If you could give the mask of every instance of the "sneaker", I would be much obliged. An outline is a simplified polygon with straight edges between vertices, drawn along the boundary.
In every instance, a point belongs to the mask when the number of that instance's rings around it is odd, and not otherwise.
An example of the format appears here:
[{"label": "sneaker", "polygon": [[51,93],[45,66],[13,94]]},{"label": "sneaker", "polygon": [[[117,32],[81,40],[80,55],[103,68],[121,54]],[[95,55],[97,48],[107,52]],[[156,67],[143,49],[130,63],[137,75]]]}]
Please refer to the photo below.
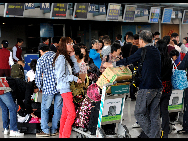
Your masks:
[{"label": "sneaker", "polygon": [[54,133],[49,135],[53,136],[59,135],[59,134],[58,130],[57,132]]},{"label": "sneaker", "polygon": [[176,129],[175,125],[172,125],[172,130],[176,130]]},{"label": "sneaker", "polygon": [[132,125],[132,128],[140,128],[140,126],[137,121],[136,123]]},{"label": "sneaker", "polygon": [[8,135],[10,131],[8,131],[10,130],[5,128],[4,131],[4,135]]},{"label": "sneaker", "polygon": [[51,134],[47,134],[42,131],[41,132],[36,134],[36,137],[49,137],[50,135]]},{"label": "sneaker", "polygon": [[17,137],[20,136],[24,136],[24,133],[20,133],[20,131],[16,131],[10,130],[10,135],[9,136]]}]

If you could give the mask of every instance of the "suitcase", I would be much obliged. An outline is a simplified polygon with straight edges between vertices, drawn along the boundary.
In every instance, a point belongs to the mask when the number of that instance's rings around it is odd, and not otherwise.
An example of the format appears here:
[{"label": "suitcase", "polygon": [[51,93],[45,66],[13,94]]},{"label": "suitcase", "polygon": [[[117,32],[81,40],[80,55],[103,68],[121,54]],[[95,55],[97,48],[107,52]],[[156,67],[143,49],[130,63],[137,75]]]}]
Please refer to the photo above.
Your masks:
[{"label": "suitcase", "polygon": [[41,127],[40,123],[19,123],[18,121],[17,126],[19,131],[20,130],[21,133],[30,134],[35,134],[40,132],[41,128]]}]

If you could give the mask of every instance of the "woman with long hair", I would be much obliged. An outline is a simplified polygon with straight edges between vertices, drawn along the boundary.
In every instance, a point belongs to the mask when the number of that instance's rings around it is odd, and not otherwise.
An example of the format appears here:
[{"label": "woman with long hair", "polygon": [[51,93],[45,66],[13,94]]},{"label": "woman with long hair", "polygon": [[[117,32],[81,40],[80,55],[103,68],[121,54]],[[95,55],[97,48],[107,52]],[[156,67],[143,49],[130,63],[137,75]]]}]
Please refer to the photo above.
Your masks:
[{"label": "woman with long hair", "polygon": [[80,79],[72,74],[75,74],[80,72],[79,68],[75,55],[73,47],[73,42],[71,38],[69,37],[62,37],[60,40],[58,49],[56,55],[55,55],[53,64],[55,67],[55,73],[57,80],[57,90],[60,92],[63,99],[63,104],[62,113],[60,121],[59,139],[60,138],[70,138],[72,127],[72,125],[76,116],[75,107],[73,101],[73,97],[72,93],[70,89],[70,82],[74,81],[78,83],[82,83],[81,79]]},{"label": "woman with long hair", "polygon": [[172,75],[172,67],[173,67],[171,59],[168,52],[168,48],[167,43],[163,40],[159,40],[156,44],[156,46],[160,52],[161,58],[161,80],[163,85],[163,89],[162,94],[160,101],[160,109],[162,120],[162,124],[161,126],[164,133],[163,136],[164,134],[163,138],[168,138],[169,128],[169,118],[168,107],[170,98],[172,91],[171,77]]}]

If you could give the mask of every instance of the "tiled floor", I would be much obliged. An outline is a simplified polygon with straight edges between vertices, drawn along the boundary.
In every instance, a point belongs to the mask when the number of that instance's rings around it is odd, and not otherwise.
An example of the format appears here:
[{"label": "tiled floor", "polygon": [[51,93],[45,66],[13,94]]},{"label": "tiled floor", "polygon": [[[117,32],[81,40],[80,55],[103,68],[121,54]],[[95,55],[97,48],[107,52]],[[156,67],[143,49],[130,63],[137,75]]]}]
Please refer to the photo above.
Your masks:
[{"label": "tiled floor", "polygon": [[[130,101],[130,99],[128,99],[125,101],[124,114],[123,118],[124,118],[123,124],[125,124],[129,130],[129,132],[131,136],[131,138],[137,138],[137,137],[140,133],[141,132],[141,128],[132,128],[132,126],[136,121],[134,115],[135,103],[137,102],[133,101]],[[181,128],[183,127],[179,124],[176,124],[176,130],[173,130],[171,134],[169,134],[169,138],[188,138],[188,135],[178,134],[177,135],[177,130],[183,129]],[[3,133],[3,129],[2,116],[2,112],[0,109],[0,138],[9,138],[9,136],[8,135],[4,136]],[[34,134],[25,134],[24,138],[36,138],[36,135]],[[76,138],[76,132],[72,131],[71,138]],[[58,138],[58,134],[57,136],[52,136],[49,138]]]}]

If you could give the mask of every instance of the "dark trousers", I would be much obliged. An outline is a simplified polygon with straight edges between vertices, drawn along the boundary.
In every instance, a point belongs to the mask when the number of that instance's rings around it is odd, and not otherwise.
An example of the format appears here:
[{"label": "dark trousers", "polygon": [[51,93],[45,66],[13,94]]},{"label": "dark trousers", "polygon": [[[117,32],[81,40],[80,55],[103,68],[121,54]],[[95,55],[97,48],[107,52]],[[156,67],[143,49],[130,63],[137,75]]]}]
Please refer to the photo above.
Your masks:
[{"label": "dark trousers", "polygon": [[183,120],[183,124],[182,127],[183,125],[183,130],[187,132],[188,132],[188,88],[185,89],[184,100],[184,109]]},{"label": "dark trousers", "polygon": [[162,95],[160,101],[160,110],[161,114],[160,112],[162,118],[162,122],[161,126],[163,131],[164,131],[163,137],[166,138],[168,138],[169,128],[169,116],[168,107],[170,98],[172,91],[168,93],[162,93]]},{"label": "dark trousers", "polygon": [[137,94],[136,104],[135,109],[135,117],[143,131],[149,138],[160,138],[161,123],[160,118],[160,100],[162,92],[162,89],[140,89]]},{"label": "dark trousers", "polygon": [[10,77],[11,73],[11,69],[0,69],[0,77]]}]

